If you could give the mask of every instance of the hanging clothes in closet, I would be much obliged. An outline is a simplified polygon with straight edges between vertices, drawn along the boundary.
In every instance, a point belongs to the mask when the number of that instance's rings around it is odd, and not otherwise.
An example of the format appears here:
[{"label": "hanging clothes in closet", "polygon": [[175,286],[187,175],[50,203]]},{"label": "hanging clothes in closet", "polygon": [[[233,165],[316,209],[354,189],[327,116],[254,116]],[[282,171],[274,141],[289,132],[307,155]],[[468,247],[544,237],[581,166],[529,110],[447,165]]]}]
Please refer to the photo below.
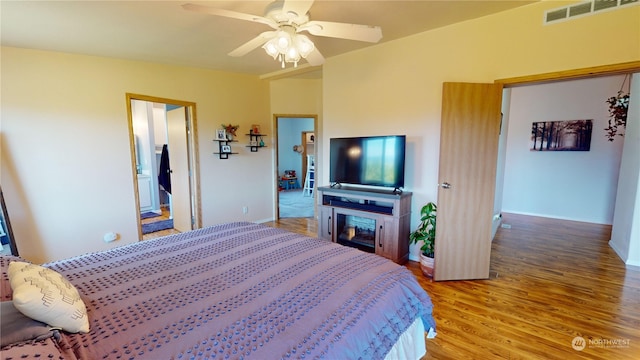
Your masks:
[{"label": "hanging clothes in closet", "polygon": [[162,150],[159,169],[158,180],[159,184],[163,187],[166,192],[170,194],[171,192],[171,181],[170,172],[171,174],[169,159],[168,145],[164,143]]}]

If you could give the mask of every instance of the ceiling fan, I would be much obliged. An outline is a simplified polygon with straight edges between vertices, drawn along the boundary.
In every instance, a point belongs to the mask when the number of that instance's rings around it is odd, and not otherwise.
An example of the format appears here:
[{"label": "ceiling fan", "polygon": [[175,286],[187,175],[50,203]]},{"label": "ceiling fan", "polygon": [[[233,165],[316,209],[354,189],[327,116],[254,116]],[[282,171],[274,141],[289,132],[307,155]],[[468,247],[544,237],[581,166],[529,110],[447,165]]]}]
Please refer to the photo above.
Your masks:
[{"label": "ceiling fan", "polygon": [[260,16],[204,6],[190,3],[182,5],[183,9],[236,19],[261,23],[269,26],[275,30],[264,32],[227,54],[236,57],[242,56],[260,46],[271,56],[281,62],[283,69],[286,63],[293,63],[296,68],[301,58],[305,58],[310,65],[315,66],[324,64],[324,57],[307,36],[299,33],[304,32],[317,36],[346,39],[376,43],[382,38],[382,32],[380,26],[372,26],[324,21],[310,21],[308,12],[314,1],[310,0],[277,0],[266,7],[264,16]]}]

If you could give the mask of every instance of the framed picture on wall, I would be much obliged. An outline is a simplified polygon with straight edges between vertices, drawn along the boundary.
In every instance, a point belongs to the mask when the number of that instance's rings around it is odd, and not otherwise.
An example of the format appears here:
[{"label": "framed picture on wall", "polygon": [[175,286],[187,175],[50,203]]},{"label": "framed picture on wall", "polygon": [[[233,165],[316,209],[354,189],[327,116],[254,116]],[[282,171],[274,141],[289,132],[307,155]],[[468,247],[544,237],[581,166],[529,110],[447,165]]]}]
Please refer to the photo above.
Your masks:
[{"label": "framed picture on wall", "polygon": [[227,139],[226,134],[226,130],[224,129],[220,129],[216,130],[216,136],[215,140],[219,140],[226,141]]},{"label": "framed picture on wall", "polygon": [[224,153],[231,153],[231,147],[228,145],[222,145],[221,147],[221,151]]},{"label": "framed picture on wall", "polygon": [[593,123],[592,119],[584,120],[556,121],[533,122],[531,132],[530,151],[589,151],[591,142]]}]

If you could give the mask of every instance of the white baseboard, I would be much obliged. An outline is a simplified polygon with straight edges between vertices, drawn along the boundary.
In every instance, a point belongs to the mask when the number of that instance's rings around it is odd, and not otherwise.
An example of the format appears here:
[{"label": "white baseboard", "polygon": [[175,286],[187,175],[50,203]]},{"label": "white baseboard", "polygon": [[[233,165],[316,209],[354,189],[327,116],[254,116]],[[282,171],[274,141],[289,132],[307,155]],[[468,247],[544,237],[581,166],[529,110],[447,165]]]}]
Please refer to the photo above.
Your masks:
[{"label": "white baseboard", "polygon": [[640,262],[639,262],[636,264],[626,263],[625,266],[627,270],[638,271],[640,272]]},{"label": "white baseboard", "polygon": [[255,220],[252,222],[256,223],[260,223],[259,224],[267,222],[275,221],[275,218],[270,218],[268,219]]},{"label": "white baseboard", "polygon": [[610,223],[583,219],[567,217],[548,215],[550,214],[544,214],[524,212],[510,210],[502,209],[501,213],[513,214],[547,218],[554,219],[571,221],[588,223],[606,225],[613,225]]},{"label": "white baseboard", "polygon": [[640,271],[640,262],[636,261],[632,261],[627,259],[625,261],[625,256],[622,251],[622,250],[618,248],[616,244],[611,241],[607,242],[612,249],[613,249],[616,254],[621,260],[625,265],[626,269],[634,271]]},{"label": "white baseboard", "polygon": [[623,263],[626,261],[626,254],[623,254],[622,250],[618,248],[616,244],[610,240],[608,243],[609,246],[613,249],[617,256],[621,259]]}]

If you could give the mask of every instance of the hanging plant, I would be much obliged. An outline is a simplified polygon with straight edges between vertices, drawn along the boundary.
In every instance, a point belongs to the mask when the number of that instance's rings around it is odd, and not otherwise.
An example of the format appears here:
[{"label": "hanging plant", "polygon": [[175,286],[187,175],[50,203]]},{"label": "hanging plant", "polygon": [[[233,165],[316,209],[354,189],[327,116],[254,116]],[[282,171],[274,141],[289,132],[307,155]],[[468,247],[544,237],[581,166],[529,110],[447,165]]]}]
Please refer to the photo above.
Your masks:
[{"label": "hanging plant", "polygon": [[[624,136],[624,134],[618,132],[626,128],[627,117],[630,93],[625,94],[621,88],[617,95],[606,100],[609,105],[609,114],[608,127],[604,129],[606,131],[606,135],[609,141],[614,141],[616,135],[620,136]],[[623,88],[628,76],[627,74],[623,82]]]}]

